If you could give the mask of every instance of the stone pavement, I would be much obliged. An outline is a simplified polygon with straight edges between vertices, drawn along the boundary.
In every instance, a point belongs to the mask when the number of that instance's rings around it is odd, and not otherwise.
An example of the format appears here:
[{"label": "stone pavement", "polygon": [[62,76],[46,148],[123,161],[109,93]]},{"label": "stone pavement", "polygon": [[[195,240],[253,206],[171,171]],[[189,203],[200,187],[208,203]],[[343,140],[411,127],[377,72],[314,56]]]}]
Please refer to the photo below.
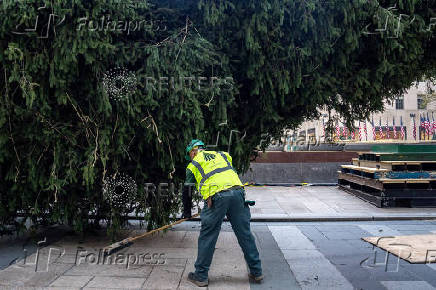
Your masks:
[{"label": "stone pavement", "polygon": [[384,222],[345,222],[301,223],[277,223],[268,225],[300,287],[304,289],[396,289],[436,289],[436,264],[411,264],[392,255],[388,255],[385,251],[375,248],[360,239],[366,236],[385,236],[395,234],[399,235],[436,233],[436,221],[386,221]]},{"label": "stone pavement", "polygon": [[[436,221],[400,221],[360,222],[297,222],[253,223],[252,228],[261,256],[265,277],[264,284],[250,284],[247,278],[247,268],[235,237],[228,222],[223,224],[210,273],[210,283],[208,289],[367,289],[411,289],[415,290],[436,289],[436,264],[410,264],[393,256],[386,260],[386,252],[360,240],[364,236],[378,235],[436,233]],[[76,236],[66,236],[26,258],[25,262],[21,259],[0,272],[0,289],[176,289],[198,289],[186,280],[187,273],[192,270],[196,255],[196,242],[199,232],[200,222],[186,222],[163,234],[156,235],[139,241],[117,253],[116,259],[99,259],[99,250],[107,244],[107,238],[95,236],[86,239],[83,243],[79,243]]]},{"label": "stone pavement", "polygon": [[[106,237],[90,237],[80,244],[77,236],[67,236],[56,242],[27,257],[25,261],[21,259],[7,268],[0,272],[0,285],[12,287],[48,287],[48,289],[123,289],[127,288],[140,289],[194,289],[193,285],[186,281],[187,273],[193,270],[196,254],[199,223],[194,223],[189,230],[170,230],[165,233],[146,238],[136,242],[132,246],[123,249],[115,254],[110,258],[103,258],[100,250],[111,242]],[[222,232],[217,243],[214,260],[210,274],[210,289],[249,289],[246,266],[235,236],[230,230]],[[136,231],[130,234],[140,233]]]},{"label": "stone pavement", "polygon": [[339,189],[335,186],[296,186],[292,187],[270,186],[261,186],[259,187],[246,187],[247,199],[256,200],[256,206],[251,209],[252,216],[252,220],[257,221],[307,221],[358,220],[373,220],[396,219],[421,219],[436,218],[436,208],[378,208],[367,202],[362,200]]},{"label": "stone pavement", "polygon": [[[364,236],[376,236],[436,233],[436,220],[411,220],[371,221],[370,217],[393,218],[434,217],[436,209],[379,209],[334,187],[248,187],[247,198],[257,200],[256,206],[252,208],[252,217],[266,220],[275,216],[296,220],[292,222],[252,222],[252,228],[259,250],[266,279],[263,284],[253,284],[248,281],[246,265],[236,239],[229,223],[223,223],[210,273],[210,289],[390,289],[436,289],[436,264],[413,265],[392,256],[386,261],[386,253],[361,240]],[[42,240],[44,236],[30,243],[23,240],[0,239],[0,289],[197,289],[185,279],[194,268],[200,224],[197,220],[181,224],[166,232],[137,241],[132,246],[123,249],[110,258],[102,258],[100,250],[111,243],[104,234],[89,236],[82,242],[79,237],[58,229],[52,229],[46,246],[37,251],[36,242]],[[366,217],[367,221],[332,222],[328,219],[351,217]],[[135,225],[124,234],[130,236],[141,232]],[[317,222],[300,222],[311,218]],[[23,251],[27,249],[27,257]]]}]

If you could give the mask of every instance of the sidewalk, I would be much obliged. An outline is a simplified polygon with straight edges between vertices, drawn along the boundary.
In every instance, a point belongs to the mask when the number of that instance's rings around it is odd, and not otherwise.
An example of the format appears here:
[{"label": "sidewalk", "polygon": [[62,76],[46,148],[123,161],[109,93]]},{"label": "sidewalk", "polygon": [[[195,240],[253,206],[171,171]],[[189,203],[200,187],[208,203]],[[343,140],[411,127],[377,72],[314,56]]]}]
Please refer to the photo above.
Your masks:
[{"label": "sidewalk", "polygon": [[[262,284],[249,283],[245,263],[229,223],[224,223],[218,241],[209,277],[210,281],[208,289],[233,289],[250,290],[272,289],[276,290],[359,289],[391,290],[406,289],[436,289],[436,264],[412,264],[394,257],[387,259],[385,252],[363,241],[361,237],[436,233],[436,221],[392,221],[372,222],[329,222],[253,223],[252,229],[260,253],[265,280]],[[88,238],[81,244],[76,236],[66,236],[61,240],[53,243],[39,252],[38,268],[34,264],[36,253],[27,258],[26,264],[21,260],[0,271],[0,289],[198,289],[186,280],[187,273],[193,270],[193,265],[196,254],[196,241],[200,226],[198,222],[187,222],[177,226],[166,233],[146,238],[117,253],[115,262],[105,263],[98,258],[98,251],[108,243],[106,238],[95,236]],[[48,257],[50,247],[53,255]],[[130,263],[125,263],[126,256]]]},{"label": "sidewalk", "polygon": [[[105,259],[98,253],[102,248],[110,244],[110,240],[104,237],[90,237],[83,243],[79,243],[78,237],[68,236],[40,250],[38,254],[34,253],[25,261],[21,260],[0,272],[0,287],[47,287],[52,290],[57,289],[191,289],[198,288],[186,280],[188,273],[194,270],[194,264],[197,252],[197,240],[199,233],[199,222],[190,222],[191,230],[173,230],[137,241],[131,246],[120,251]],[[245,262],[235,236],[232,231],[222,231],[219,237],[210,273],[210,284],[209,289],[250,289]],[[137,234],[141,231],[131,231],[129,235]],[[38,255],[38,264],[34,264]]]},{"label": "sidewalk", "polygon": [[246,187],[247,199],[256,200],[256,205],[251,208],[252,221],[332,221],[364,221],[379,220],[412,219],[436,219],[436,208],[378,208],[371,204],[345,192],[339,189],[335,186],[302,186],[290,187],[268,186],[262,186],[260,187]]},{"label": "sidewalk", "polygon": [[[396,289],[406,279],[409,286],[421,284],[436,286],[435,266],[401,264],[401,270],[394,274],[385,273],[373,265],[362,267],[361,262],[375,252],[371,247],[360,239],[366,236],[431,233],[436,233],[436,221],[398,221],[415,217],[436,219],[436,210],[432,208],[402,208],[380,209],[334,187],[247,187],[247,199],[256,200],[256,206],[251,208],[252,216],[255,221],[276,220],[285,222],[252,222],[252,229],[259,250],[266,279],[262,285],[249,283],[245,261],[229,222],[223,224],[209,275],[210,283],[208,289],[352,289],[356,287],[367,289]],[[13,240],[0,243],[0,261],[11,265],[0,271],[0,289],[198,289],[186,280],[188,273],[194,270],[200,224],[197,220],[181,224],[166,232],[139,240],[129,247],[121,250],[109,259],[101,257],[101,249],[112,243],[103,233],[87,237],[82,243],[78,236],[69,235],[57,229],[52,232],[60,237],[48,238],[48,245],[36,253],[36,241],[28,244]],[[125,236],[132,236],[144,232],[135,228],[124,232]],[[330,222],[336,219],[360,219],[369,221]],[[382,222],[370,221],[374,217],[394,220]],[[28,250],[28,257],[23,260],[23,249]],[[301,222],[313,219],[319,222]],[[13,263],[14,256],[19,259]],[[353,272],[360,273],[357,277]]]}]

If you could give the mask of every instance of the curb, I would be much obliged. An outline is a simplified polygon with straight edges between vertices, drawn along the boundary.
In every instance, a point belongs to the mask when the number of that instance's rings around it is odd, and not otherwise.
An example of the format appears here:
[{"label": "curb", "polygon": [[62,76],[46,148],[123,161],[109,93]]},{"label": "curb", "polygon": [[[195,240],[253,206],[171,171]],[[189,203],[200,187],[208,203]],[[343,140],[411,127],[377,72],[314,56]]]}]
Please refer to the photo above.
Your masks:
[{"label": "curb", "polygon": [[288,187],[307,186],[338,186],[338,183],[246,183],[245,182],[244,187],[259,187],[270,186],[277,187],[275,186],[282,187]]},{"label": "curb", "polygon": [[[259,222],[343,222],[366,221],[393,221],[416,220],[436,220],[436,216],[370,216],[366,217],[257,217],[251,218],[250,222],[256,223]],[[199,218],[189,220],[192,221],[200,221],[202,220]],[[229,221],[226,217],[223,221]]]}]

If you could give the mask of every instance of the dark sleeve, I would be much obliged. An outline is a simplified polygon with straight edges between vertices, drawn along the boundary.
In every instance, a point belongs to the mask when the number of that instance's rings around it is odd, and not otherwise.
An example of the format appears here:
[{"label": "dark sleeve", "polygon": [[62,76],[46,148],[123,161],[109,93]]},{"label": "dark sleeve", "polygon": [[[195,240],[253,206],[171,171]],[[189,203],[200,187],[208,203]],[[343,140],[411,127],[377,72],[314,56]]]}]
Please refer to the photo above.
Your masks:
[{"label": "dark sleeve", "polygon": [[195,177],[191,170],[190,171],[187,167],[186,172],[186,174],[185,183],[183,187],[182,201],[183,203],[183,217],[186,218],[190,218],[191,216],[192,204],[192,195],[194,190],[195,182]]},{"label": "dark sleeve", "polygon": [[195,177],[191,170],[188,167],[186,170],[186,175],[185,184],[195,184],[196,182]]}]

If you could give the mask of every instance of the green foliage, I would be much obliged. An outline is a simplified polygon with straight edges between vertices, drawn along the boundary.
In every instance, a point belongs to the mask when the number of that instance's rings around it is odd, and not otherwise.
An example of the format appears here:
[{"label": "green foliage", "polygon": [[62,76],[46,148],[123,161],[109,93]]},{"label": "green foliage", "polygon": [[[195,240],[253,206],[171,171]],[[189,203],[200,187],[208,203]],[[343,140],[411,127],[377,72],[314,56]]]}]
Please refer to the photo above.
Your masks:
[{"label": "green foliage", "polygon": [[[375,16],[391,15],[387,8],[393,6],[394,1],[371,1],[267,0],[115,1],[46,1],[6,1],[1,3],[0,44],[0,177],[0,231],[17,222],[17,215],[30,217],[36,222],[62,222],[72,224],[79,230],[87,229],[89,215],[109,221],[111,234],[122,224],[121,214],[109,206],[102,196],[102,184],[106,178],[119,173],[130,175],[138,183],[138,194],[128,209],[137,214],[144,214],[150,228],[167,223],[171,214],[179,210],[179,199],[174,196],[162,198],[146,194],[143,184],[169,182],[177,184],[184,179],[184,147],[193,138],[203,139],[208,144],[215,144],[219,132],[218,148],[225,150],[229,147],[236,167],[241,171],[246,170],[254,150],[262,140],[278,135],[285,127],[295,127],[305,119],[316,117],[321,107],[338,111],[349,120],[366,118],[372,112],[382,109],[383,101],[403,92],[414,80],[434,74],[436,54],[434,31],[425,31],[430,19],[435,16],[435,0],[405,0],[398,3],[394,18],[402,13],[414,17],[415,21],[400,20],[401,35],[393,39],[389,33],[365,34],[368,25],[373,30],[383,25]],[[116,67],[122,67],[134,73],[137,79],[137,89],[121,101],[114,101],[102,86],[104,73]],[[232,77],[234,85],[229,88],[185,86],[160,90],[158,86],[149,85],[150,77],[158,81],[160,77],[190,77],[221,78]],[[128,32],[118,29],[88,29],[89,21],[79,29],[84,17],[94,20],[93,26],[109,15],[112,21],[163,20],[165,29],[144,29]],[[33,26],[37,15],[47,24],[51,14],[58,15],[46,38],[44,25],[24,34],[13,33]],[[390,25],[387,32],[397,31],[396,25]],[[233,135],[230,145],[230,130],[240,131]]]}]

